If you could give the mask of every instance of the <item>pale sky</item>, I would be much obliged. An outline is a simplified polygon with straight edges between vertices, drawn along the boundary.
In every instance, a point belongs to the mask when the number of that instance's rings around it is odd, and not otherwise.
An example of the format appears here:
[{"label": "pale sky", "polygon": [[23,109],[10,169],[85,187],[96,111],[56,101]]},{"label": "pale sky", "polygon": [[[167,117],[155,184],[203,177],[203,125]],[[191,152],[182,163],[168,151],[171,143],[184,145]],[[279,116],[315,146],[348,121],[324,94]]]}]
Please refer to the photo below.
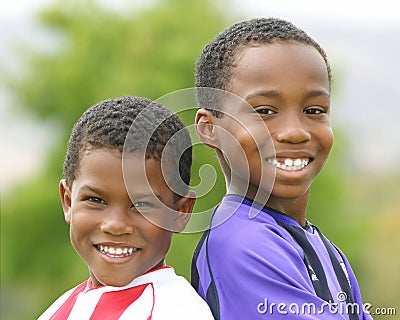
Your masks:
[{"label": "pale sky", "polygon": [[309,17],[315,17],[320,16],[322,20],[334,20],[366,23],[372,20],[384,22],[386,24],[391,21],[399,25],[400,11],[397,0],[381,0],[377,1],[365,0],[339,0],[331,1],[309,0],[295,1],[297,0],[249,0],[245,1],[235,0],[234,2],[241,5],[247,11],[254,15],[263,14],[266,10],[283,15],[287,15]]},{"label": "pale sky", "polygon": [[[398,141],[400,134],[398,122],[400,115],[400,101],[397,97],[399,92],[400,56],[400,11],[395,0],[366,1],[350,0],[322,1],[318,0],[223,0],[222,5],[235,20],[263,16],[274,16],[290,20],[306,31],[320,43],[327,52],[334,72],[340,78],[333,103],[333,127],[347,132],[351,147],[351,152],[348,157],[353,167],[370,171],[382,170],[382,162],[386,168],[395,169],[400,161],[400,145]],[[57,141],[57,130],[50,124],[39,127],[30,115],[16,115],[12,112],[14,103],[9,97],[0,81],[0,141],[3,154],[8,156],[0,158],[0,189],[7,187],[37,171],[46,156],[46,152],[53,142]],[[44,6],[55,1],[49,0],[13,0],[15,1],[0,1],[0,72],[15,72],[21,67],[20,60],[15,53],[15,45],[20,42],[46,50],[49,40],[33,23],[34,13]],[[127,5],[144,5],[140,0],[97,0],[116,10]]]}]

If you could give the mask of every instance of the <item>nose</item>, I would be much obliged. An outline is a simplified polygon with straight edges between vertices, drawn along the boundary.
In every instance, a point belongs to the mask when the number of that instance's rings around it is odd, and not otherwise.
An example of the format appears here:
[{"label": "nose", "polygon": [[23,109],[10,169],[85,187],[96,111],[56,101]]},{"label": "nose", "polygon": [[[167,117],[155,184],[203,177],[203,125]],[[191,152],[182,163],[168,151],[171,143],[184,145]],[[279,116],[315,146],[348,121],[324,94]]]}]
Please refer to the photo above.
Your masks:
[{"label": "nose", "polygon": [[292,115],[282,119],[277,128],[277,132],[275,136],[277,141],[284,143],[288,143],[297,144],[306,142],[311,139],[311,135],[307,128],[306,124],[303,123],[303,121],[299,115]]},{"label": "nose", "polygon": [[114,210],[107,212],[105,217],[101,224],[101,232],[108,233],[114,235],[119,235],[130,234],[134,232],[134,227],[130,220],[129,216],[129,212],[125,212],[119,209],[114,209]]}]

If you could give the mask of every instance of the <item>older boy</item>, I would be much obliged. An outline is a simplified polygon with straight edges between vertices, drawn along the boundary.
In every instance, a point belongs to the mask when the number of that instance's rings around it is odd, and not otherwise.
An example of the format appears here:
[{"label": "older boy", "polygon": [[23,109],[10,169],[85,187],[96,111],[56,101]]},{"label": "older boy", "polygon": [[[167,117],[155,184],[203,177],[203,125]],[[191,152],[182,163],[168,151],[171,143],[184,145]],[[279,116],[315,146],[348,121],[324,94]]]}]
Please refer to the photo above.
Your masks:
[{"label": "older boy", "polygon": [[[60,193],[65,219],[70,226],[70,239],[76,251],[88,266],[90,279],[65,293],[39,317],[40,320],[51,319],[102,319],[213,319],[210,310],[185,279],[176,275],[173,269],[165,264],[164,259],[169,249],[173,232],[182,230],[187,222],[194,203],[194,195],[188,189],[192,156],[190,137],[179,118],[161,105],[144,98],[132,97],[121,97],[100,102],[86,111],[74,126],[71,134],[64,164],[64,178],[60,183]],[[181,176],[183,183],[175,183],[175,176]],[[161,161],[165,154],[166,161]]]},{"label": "older boy", "polygon": [[[372,319],[363,309],[357,281],[345,256],[324,237],[317,227],[306,221],[306,210],[311,184],[323,168],[333,144],[333,137],[330,120],[331,71],[324,50],[303,31],[286,21],[272,18],[251,20],[237,23],[221,33],[203,49],[196,66],[196,84],[200,108],[196,116],[197,132],[203,142],[215,149],[227,182],[227,194],[215,212],[209,230],[205,232],[196,249],[192,267],[192,283],[200,294],[209,304],[216,319],[230,320],[239,319]],[[206,94],[207,88],[223,90],[243,99],[244,103],[228,103],[222,97],[217,104]],[[249,171],[247,177],[237,158],[240,153],[244,155]],[[255,207],[259,214],[251,213]]]}]

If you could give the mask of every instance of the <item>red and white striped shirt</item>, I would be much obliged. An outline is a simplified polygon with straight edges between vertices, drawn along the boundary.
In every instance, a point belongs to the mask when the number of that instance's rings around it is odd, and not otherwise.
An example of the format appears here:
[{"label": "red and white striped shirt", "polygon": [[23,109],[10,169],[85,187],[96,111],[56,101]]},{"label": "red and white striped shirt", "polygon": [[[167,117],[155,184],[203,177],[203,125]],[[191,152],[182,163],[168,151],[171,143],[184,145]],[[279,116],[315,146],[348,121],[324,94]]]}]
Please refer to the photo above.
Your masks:
[{"label": "red and white striped shirt", "polygon": [[125,320],[129,319],[139,320],[180,319],[209,320],[214,319],[209,308],[202,298],[198,295],[185,278],[176,275],[172,267],[166,266],[151,271],[135,279],[125,287],[117,287],[105,286],[93,288],[90,279],[63,294],[40,316],[38,320]]}]

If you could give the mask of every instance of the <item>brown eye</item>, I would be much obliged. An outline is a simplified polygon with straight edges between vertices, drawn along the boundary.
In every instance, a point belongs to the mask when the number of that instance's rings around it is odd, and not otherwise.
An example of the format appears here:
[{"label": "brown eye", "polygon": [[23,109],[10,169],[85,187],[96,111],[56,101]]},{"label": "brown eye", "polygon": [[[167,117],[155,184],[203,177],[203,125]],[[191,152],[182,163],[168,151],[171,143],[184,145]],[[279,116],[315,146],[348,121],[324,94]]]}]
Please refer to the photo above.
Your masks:
[{"label": "brown eye", "polygon": [[305,110],[304,111],[305,114],[313,115],[317,115],[322,114],[327,112],[324,109],[316,107],[312,107],[310,108],[309,108]]},{"label": "brown eye", "polygon": [[105,204],[105,201],[100,198],[96,197],[94,197],[90,196],[92,197],[88,197],[84,200],[94,203],[103,204]]},{"label": "brown eye", "polygon": [[138,201],[140,202],[136,202],[132,205],[136,208],[138,208],[151,207],[151,203],[143,201]]},{"label": "brown eye", "polygon": [[271,115],[276,113],[275,111],[270,108],[266,107],[261,107],[256,109],[256,112],[262,115]]}]

